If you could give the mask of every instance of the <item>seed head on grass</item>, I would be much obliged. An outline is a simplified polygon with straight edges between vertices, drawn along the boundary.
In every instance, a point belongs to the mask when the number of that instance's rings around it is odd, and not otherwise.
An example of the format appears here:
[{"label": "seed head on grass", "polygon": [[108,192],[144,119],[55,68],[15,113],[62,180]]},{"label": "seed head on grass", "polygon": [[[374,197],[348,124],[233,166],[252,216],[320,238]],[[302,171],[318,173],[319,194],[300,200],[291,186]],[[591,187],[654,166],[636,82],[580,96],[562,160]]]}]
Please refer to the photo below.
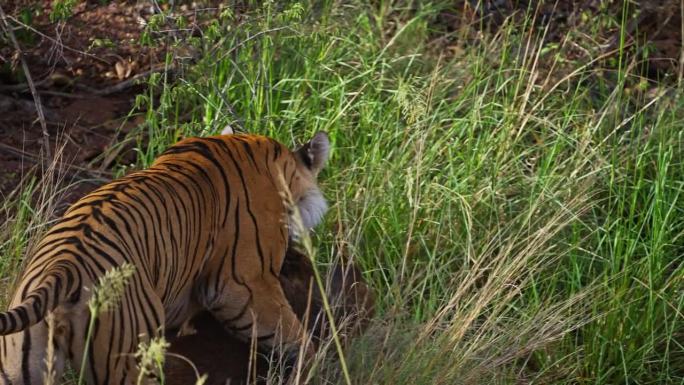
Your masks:
[{"label": "seed head on grass", "polygon": [[[130,278],[135,272],[135,267],[128,263],[123,263],[121,266],[113,268],[107,272],[99,279],[98,284],[94,286],[92,295],[88,302],[90,315],[90,319],[86,336],[86,347],[90,344],[96,318],[101,312],[108,311],[118,306],[127,284]],[[85,366],[87,355],[85,353],[82,360],[78,383],[79,385],[83,384],[85,380]]]},{"label": "seed head on grass", "polygon": [[294,3],[287,9],[282,12],[282,16],[285,21],[300,21],[305,11],[304,6],[300,3]]},{"label": "seed head on grass", "polygon": [[108,271],[104,276],[100,278],[98,284],[94,287],[92,296],[88,303],[91,314],[98,314],[101,312],[110,310],[116,307],[124,293],[125,287],[129,279],[135,273],[135,266],[128,263],[124,263],[119,267]]},{"label": "seed head on grass", "polygon": [[55,322],[55,318],[53,313],[49,313],[46,319],[48,326],[48,339],[46,356],[45,361],[45,370],[43,374],[43,383],[46,385],[54,385],[56,382],[55,358],[54,349],[55,345],[51,342],[54,341]]},{"label": "seed head on grass", "polygon": [[408,124],[412,125],[424,118],[427,112],[427,103],[422,92],[419,90],[409,82],[400,78],[398,84],[395,96],[397,102],[401,108],[402,115]]},{"label": "seed head on grass", "polygon": [[[315,250],[308,232],[305,226],[298,208],[293,200],[287,184],[282,174],[278,174],[277,179],[280,185],[281,197],[286,207],[289,207],[292,211],[291,217],[286,218],[291,233],[297,234],[297,243],[301,246],[312,261],[314,277],[323,301],[323,307],[331,328],[332,336],[337,352],[345,382],[348,385],[352,383],[343,352],[337,325],[336,326],[331,307],[326,296],[324,284],[315,262]],[[302,366],[300,361],[295,378],[298,384],[301,374]],[[303,345],[311,342],[309,341],[303,341]]]},{"label": "seed head on grass", "polygon": [[[151,376],[156,378],[160,378],[162,385],[164,382],[163,369],[165,354],[170,345],[163,336],[162,337],[154,338],[147,342],[142,342],[138,345],[138,349],[135,356],[138,361],[140,371],[139,374],[137,383],[140,384],[144,376]],[[199,377],[198,382],[202,380],[202,377]]]},{"label": "seed head on grass", "polygon": [[207,374],[202,374],[197,380],[195,384],[196,385],[204,385],[206,382],[208,378]]}]

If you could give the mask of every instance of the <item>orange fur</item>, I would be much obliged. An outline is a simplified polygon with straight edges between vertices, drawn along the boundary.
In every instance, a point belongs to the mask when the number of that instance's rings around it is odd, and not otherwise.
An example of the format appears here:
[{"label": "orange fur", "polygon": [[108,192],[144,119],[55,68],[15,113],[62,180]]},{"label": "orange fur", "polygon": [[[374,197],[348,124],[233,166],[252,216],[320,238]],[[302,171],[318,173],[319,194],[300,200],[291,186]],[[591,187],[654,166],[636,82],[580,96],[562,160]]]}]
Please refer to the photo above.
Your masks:
[{"label": "orange fur", "polygon": [[[75,203],[46,235],[28,261],[8,310],[0,316],[0,384],[36,384],[41,382],[47,340],[46,313],[53,312],[60,332],[54,342],[58,369],[67,359],[78,369],[86,354],[86,377],[91,384],[134,384],[138,371],[133,356],[139,343],[162,334],[164,329],[177,327],[201,310],[208,310],[226,328],[245,339],[250,339],[252,328],[263,347],[271,347],[278,336],[295,350],[306,333],[285,297],[278,278],[290,235],[288,212],[283,196],[290,194],[293,202],[301,205],[301,198],[317,188],[316,177],[327,157],[328,137],[320,133],[300,150],[293,152],[270,138],[253,135],[231,135],[186,139],[169,148],[148,169],[134,173],[103,186]],[[116,309],[97,315],[90,347],[84,344],[89,317],[87,305],[94,284],[106,271],[131,263],[136,269]]]}]

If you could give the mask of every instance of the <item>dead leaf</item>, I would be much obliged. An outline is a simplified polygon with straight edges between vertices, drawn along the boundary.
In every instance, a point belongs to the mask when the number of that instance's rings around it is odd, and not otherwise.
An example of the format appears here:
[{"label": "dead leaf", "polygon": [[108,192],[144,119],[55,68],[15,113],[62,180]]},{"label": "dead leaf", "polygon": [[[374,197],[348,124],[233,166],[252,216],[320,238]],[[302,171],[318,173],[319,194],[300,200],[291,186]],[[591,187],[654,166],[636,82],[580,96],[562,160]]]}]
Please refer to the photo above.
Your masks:
[{"label": "dead leaf", "polygon": [[123,80],[125,78],[125,74],[126,70],[125,62],[119,61],[115,63],[115,69],[116,75],[119,80]]},{"label": "dead leaf", "polygon": [[115,67],[116,76],[120,80],[126,79],[126,78],[130,77],[134,70],[138,66],[136,61],[132,61],[129,59],[127,60],[121,60],[116,62]]}]

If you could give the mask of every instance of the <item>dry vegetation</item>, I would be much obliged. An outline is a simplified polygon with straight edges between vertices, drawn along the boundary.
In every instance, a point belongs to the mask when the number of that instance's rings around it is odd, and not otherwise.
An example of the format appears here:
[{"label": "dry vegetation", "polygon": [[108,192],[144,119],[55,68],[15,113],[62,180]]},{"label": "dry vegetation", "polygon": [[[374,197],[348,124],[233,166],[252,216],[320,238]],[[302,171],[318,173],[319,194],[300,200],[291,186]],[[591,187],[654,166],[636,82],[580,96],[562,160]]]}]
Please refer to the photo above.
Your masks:
[{"label": "dry vegetation", "polygon": [[[571,2],[456,1],[452,2],[271,2],[217,8],[210,3],[136,2],[146,23],[135,32],[147,59],[123,58],[133,69],[108,61],[111,80],[103,80],[99,87],[110,87],[142,73],[143,82],[112,94],[130,104],[131,113],[111,126],[102,125],[107,139],[98,147],[104,154],[75,159],[83,169],[60,174],[74,180],[94,171],[102,179],[148,165],[160,151],[183,136],[215,134],[228,124],[240,131],[268,134],[290,144],[320,129],[329,132],[334,148],[331,165],[321,178],[332,207],[325,225],[315,235],[317,262],[322,270],[341,253],[354,256],[378,295],[378,313],[366,334],[345,350],[343,362],[332,342],[322,353],[312,383],[393,384],[552,383],[556,384],[683,383],[684,371],[684,124],[682,92],[682,5],[679,1],[645,2],[598,0]],[[10,284],[30,243],[51,220],[58,190],[53,173],[35,180],[25,173],[14,193],[5,195],[0,264],[3,288]],[[74,100],[54,92],[84,95],[100,80],[68,73],[72,82],[57,90],[52,82],[37,87],[48,109]],[[40,30],[47,34],[101,8],[127,7],[124,2],[77,5],[60,21],[48,22],[52,9],[43,10]],[[2,76],[16,84],[2,92],[17,100],[32,101],[18,67],[8,60]],[[43,137],[39,126],[30,117],[12,125],[14,131],[27,126],[33,145]],[[16,34],[41,39],[11,18]],[[103,45],[92,54],[102,59],[110,49]],[[81,122],[67,123],[67,137]],[[12,47],[0,49],[3,58],[11,57]],[[18,21],[22,8],[19,2],[12,10]],[[4,153],[0,158],[17,163],[16,158]],[[59,130],[55,125],[47,125],[52,136]],[[81,143],[70,157],[88,147]],[[38,42],[22,41],[27,49]]]}]

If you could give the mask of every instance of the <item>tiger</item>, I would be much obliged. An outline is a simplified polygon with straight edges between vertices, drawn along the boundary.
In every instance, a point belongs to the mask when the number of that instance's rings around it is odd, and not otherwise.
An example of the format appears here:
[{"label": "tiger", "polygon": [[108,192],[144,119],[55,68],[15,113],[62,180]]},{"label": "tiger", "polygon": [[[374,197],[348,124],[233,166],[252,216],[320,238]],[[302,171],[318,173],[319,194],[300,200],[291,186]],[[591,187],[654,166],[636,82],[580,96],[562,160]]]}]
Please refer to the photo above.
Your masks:
[{"label": "tiger", "polygon": [[[201,310],[208,311],[227,330],[245,340],[255,338],[260,346],[268,348],[283,344],[293,355],[308,336],[284,295],[279,276],[288,244],[298,234],[292,222],[297,218],[303,230],[310,230],[322,220],[328,205],[316,181],[328,158],[330,143],[327,133],[318,132],[305,144],[293,151],[270,137],[223,130],[222,135],[184,139],[166,149],[147,169],[135,172],[102,186],[74,203],[40,241],[28,260],[11,299],[9,310],[0,314],[0,385],[26,385],[43,383],[48,343],[52,344],[51,361],[56,378],[60,377],[67,361],[77,370],[84,366],[83,377],[90,384],[136,384],[140,372],[134,356],[140,343],[164,335],[164,330],[180,327]],[[92,330],[88,333],[91,318],[88,306],[95,285],[104,274],[126,264],[135,267],[115,308],[94,317]],[[54,336],[52,341],[47,340],[51,330]]]},{"label": "tiger", "polygon": [[[207,375],[204,385],[266,384],[270,374],[284,368],[282,382],[286,383],[294,377],[286,372],[291,369],[287,362],[281,363],[282,367],[273,370],[269,354],[253,354],[251,343],[241,341],[230,334],[209,314],[203,311],[192,319],[194,333],[181,335],[167,329],[167,340],[170,344],[164,364],[165,385],[184,385],[196,383],[198,373]],[[360,269],[354,262],[344,258],[332,264],[325,280],[325,293],[337,330],[336,335],[345,347],[351,337],[361,334],[367,327],[374,314],[375,295],[371,287],[364,279]],[[323,303],[323,294],[316,288],[314,266],[308,254],[290,245],[287,251],[279,279],[284,292],[294,312],[305,325],[317,347],[325,346],[332,334]]]}]

